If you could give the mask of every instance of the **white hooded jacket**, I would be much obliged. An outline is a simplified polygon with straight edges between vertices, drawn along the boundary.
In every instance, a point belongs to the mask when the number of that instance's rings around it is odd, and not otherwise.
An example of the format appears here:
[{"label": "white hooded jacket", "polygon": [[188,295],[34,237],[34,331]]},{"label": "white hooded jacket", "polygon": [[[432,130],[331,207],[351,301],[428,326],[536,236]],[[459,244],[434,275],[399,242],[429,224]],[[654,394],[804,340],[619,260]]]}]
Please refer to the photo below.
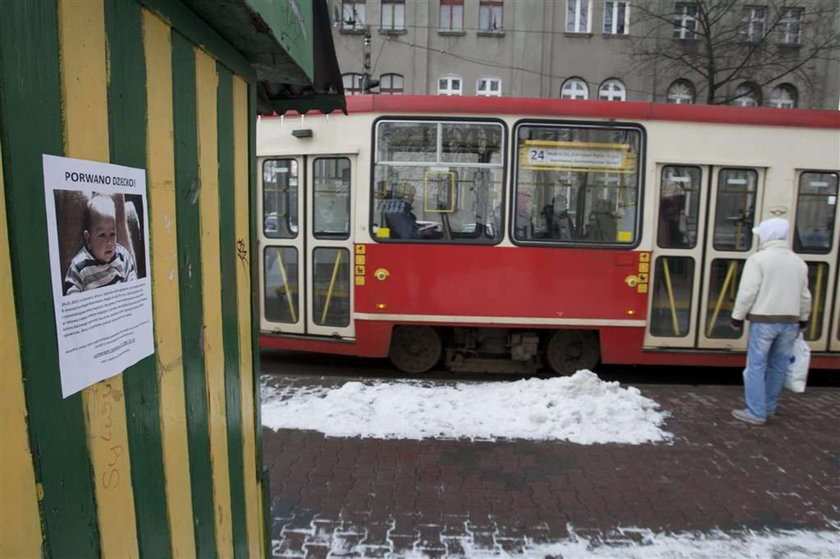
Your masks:
[{"label": "white hooded jacket", "polygon": [[762,222],[754,231],[758,233],[761,241],[760,250],[747,259],[731,317],[736,320],[748,319],[753,322],[774,323],[795,323],[808,320],[811,310],[811,295],[808,288],[808,268],[799,256],[789,249],[785,240],[789,226],[787,221],[779,218],[775,218]]}]

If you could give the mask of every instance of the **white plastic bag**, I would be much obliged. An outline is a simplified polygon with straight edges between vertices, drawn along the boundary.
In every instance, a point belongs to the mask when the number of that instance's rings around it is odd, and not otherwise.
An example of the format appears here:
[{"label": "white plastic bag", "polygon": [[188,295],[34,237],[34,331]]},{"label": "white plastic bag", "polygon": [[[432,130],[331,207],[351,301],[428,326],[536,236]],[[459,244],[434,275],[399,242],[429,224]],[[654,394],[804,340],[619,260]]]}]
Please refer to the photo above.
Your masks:
[{"label": "white plastic bag", "polygon": [[801,332],[794,343],[789,365],[787,371],[785,382],[785,388],[796,393],[801,393],[805,391],[806,384],[810,361],[810,349]]}]

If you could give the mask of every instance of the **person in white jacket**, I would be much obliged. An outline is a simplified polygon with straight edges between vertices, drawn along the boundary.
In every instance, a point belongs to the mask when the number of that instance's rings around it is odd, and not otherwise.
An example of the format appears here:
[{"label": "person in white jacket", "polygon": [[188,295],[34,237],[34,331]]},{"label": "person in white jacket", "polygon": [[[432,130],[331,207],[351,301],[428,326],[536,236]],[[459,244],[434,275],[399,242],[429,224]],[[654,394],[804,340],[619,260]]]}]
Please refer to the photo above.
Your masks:
[{"label": "person in white jacket", "polygon": [[744,376],[746,409],[732,410],[734,418],[756,425],[762,425],[775,414],[794,343],[800,330],[805,328],[811,309],[811,297],[808,286],[808,268],[801,258],[788,248],[787,238],[790,225],[786,219],[772,218],[762,222],[752,230],[759,235],[760,250],[746,260],[731,318],[731,327],[741,331],[745,319],[750,321],[747,361]]}]

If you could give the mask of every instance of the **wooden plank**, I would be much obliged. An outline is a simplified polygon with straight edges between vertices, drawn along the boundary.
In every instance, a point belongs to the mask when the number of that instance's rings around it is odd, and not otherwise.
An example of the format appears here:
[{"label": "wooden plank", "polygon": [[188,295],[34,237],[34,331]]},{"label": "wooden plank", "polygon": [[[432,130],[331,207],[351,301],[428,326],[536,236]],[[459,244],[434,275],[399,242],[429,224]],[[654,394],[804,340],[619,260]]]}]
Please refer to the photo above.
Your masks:
[{"label": "wooden plank", "polygon": [[188,440],[196,550],[198,557],[216,558],[217,554],[214,514],[214,491],[208,418],[208,401],[204,362],[204,335],[202,286],[201,235],[198,200],[202,186],[199,178],[197,104],[196,97],[196,65],[194,45],[174,29],[172,35],[172,74],[175,151],[175,174],[177,233],[179,264],[179,304],[181,319],[182,360],[185,380],[185,398],[187,410]]},{"label": "wooden plank", "polygon": [[181,320],[179,304],[179,273],[175,189],[172,69],[172,49],[169,26],[149,11],[143,9],[143,29],[146,64],[146,79],[148,158],[147,180],[149,185],[150,227],[157,369],[160,386],[160,416],[163,452],[163,472],[166,483],[166,503],[171,539],[171,556],[179,558],[196,557],[187,432],[187,416],[181,346]]},{"label": "wooden plank", "polygon": [[233,77],[235,208],[235,233],[237,241],[237,305],[238,311],[240,375],[242,401],[242,422],[246,507],[250,557],[265,557],[268,543],[267,533],[264,529],[264,506],[260,484],[262,464],[259,445],[260,426],[259,419],[259,384],[256,380],[258,373],[256,337],[252,334],[257,331],[252,286],[257,263],[253,257],[255,245],[252,241],[256,225],[251,218],[256,191],[254,187],[255,157],[255,126],[256,118],[255,99],[247,82],[238,76]]},{"label": "wooden plank", "polygon": [[235,215],[234,146],[232,75],[223,65],[217,63],[216,69],[219,77],[219,84],[217,96],[219,181],[220,227],[220,242],[222,329],[224,348],[224,375],[226,406],[228,455],[230,471],[231,505],[234,558],[248,558],[243,461],[243,448],[240,382],[237,297]]},{"label": "wooden plank", "polygon": [[220,260],[218,159],[217,116],[216,111],[218,79],[215,60],[202,50],[196,47],[196,97],[198,121],[199,170],[201,188],[199,198],[200,214],[204,344],[205,367],[209,412],[210,448],[213,473],[217,552],[220,556],[229,557],[232,553],[232,538],[230,493],[224,372],[224,354],[220,297],[222,286]]},{"label": "wooden plank", "polygon": [[[68,157],[109,162],[109,138],[106,75],[106,50],[104,4],[102,0],[92,0],[81,4],[70,0],[59,0],[59,33],[61,49],[62,98],[64,107],[65,135],[65,153]],[[137,536],[124,396],[122,375],[118,375],[85,389],[82,393],[88,437],[88,447],[95,477],[95,488],[102,555],[118,557],[138,557]]]},{"label": "wooden plank", "polygon": [[43,554],[47,556],[55,549],[68,556],[99,556],[99,541],[90,465],[80,394],[62,400],[57,356],[58,352],[53,305],[43,184],[42,153],[61,155],[63,151],[56,4],[52,2],[31,2],[27,0],[10,0],[3,3],[3,15],[0,19],[0,91],[0,112],[4,167],[4,178],[12,278],[16,309],[27,309],[18,316],[21,359],[32,449],[44,532]]},{"label": "wooden plank", "polygon": [[[134,492],[139,552],[144,556],[164,559],[170,556],[171,545],[165,493],[160,422],[160,397],[154,356],[149,356],[125,371],[123,378],[131,463],[131,481]],[[146,80],[141,9],[138,3],[121,0],[105,0],[105,17],[110,65],[108,80],[109,133],[112,163],[140,168],[146,168]],[[142,224],[148,223],[148,216],[142,207],[138,209]],[[139,260],[145,260],[145,251],[136,255]]]},{"label": "wooden plank", "polygon": [[[12,281],[0,281],[0,355],[3,355],[4,369],[0,377],[0,424],[2,428],[2,440],[3,456],[0,460],[0,522],[0,557],[40,557],[42,539],[32,455],[29,446],[26,408],[17,321]],[[12,278],[10,258],[2,158],[0,156],[0,278]]]}]

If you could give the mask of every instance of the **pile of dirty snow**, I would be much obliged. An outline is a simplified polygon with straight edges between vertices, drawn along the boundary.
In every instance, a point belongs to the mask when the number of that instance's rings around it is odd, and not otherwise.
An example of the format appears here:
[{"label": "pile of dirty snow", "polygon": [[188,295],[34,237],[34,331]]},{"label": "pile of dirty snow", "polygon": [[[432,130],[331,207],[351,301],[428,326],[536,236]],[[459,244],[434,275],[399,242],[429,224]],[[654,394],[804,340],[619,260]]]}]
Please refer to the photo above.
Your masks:
[{"label": "pile of dirty snow", "polygon": [[280,393],[268,390],[263,392],[262,425],[274,429],[300,429],[317,430],[329,436],[393,439],[419,439],[430,438],[496,440],[503,439],[564,440],[581,444],[612,443],[636,444],[669,440],[672,436],[661,428],[668,414],[660,410],[658,404],[633,387],[623,388],[616,382],[602,381],[594,372],[582,370],[569,377],[502,382],[434,384],[420,381],[349,382],[338,388],[290,388]]}]

